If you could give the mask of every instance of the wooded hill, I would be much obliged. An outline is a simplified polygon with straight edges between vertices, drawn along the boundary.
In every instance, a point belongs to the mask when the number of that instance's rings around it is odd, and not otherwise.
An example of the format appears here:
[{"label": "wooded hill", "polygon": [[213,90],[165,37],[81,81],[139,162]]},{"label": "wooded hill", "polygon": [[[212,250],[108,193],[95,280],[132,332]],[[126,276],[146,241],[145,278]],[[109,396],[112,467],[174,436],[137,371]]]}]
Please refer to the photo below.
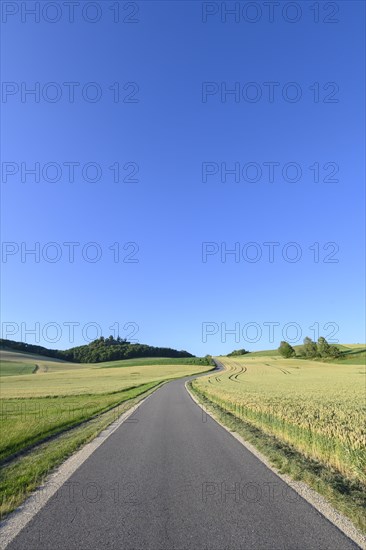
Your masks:
[{"label": "wooded hill", "polygon": [[115,339],[111,336],[107,338],[101,337],[85,345],[75,347],[65,350],[55,350],[36,345],[4,339],[0,339],[0,349],[31,353],[37,354],[73,362],[82,363],[92,363],[145,357],[194,358],[194,356],[186,351],[182,350],[180,351],[170,348],[149,346],[145,344],[131,343],[119,337]]}]

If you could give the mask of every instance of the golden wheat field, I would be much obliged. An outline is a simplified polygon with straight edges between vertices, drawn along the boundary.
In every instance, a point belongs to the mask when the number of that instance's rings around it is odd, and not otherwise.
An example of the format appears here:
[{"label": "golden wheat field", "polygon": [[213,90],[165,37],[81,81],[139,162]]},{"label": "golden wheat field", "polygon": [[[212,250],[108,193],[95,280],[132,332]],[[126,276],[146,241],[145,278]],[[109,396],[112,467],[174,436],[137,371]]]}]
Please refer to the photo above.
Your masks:
[{"label": "golden wheat field", "polygon": [[296,450],[333,468],[348,478],[366,483],[365,367],[361,364],[354,365],[294,359],[282,359],[279,355],[265,356],[222,357],[217,358],[225,367],[225,371],[194,380],[192,387],[239,419],[249,422],[264,431],[293,446]]}]

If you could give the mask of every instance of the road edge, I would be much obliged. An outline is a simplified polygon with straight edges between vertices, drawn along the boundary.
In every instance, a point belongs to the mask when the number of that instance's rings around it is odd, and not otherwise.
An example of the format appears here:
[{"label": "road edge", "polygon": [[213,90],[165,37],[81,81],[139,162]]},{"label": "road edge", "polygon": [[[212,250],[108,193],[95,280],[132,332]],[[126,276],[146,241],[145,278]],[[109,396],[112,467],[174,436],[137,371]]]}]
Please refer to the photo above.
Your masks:
[{"label": "road edge", "polygon": [[266,466],[297,493],[343,533],[363,550],[366,550],[366,538],[353,524],[350,520],[338,511],[322,496],[303,482],[293,480],[290,476],[280,473],[270,462],[266,456],[256,449],[253,445],[246,441],[241,435],[236,432],[232,431],[224,424],[210,411],[201,403],[188,386],[189,380],[185,384],[186,390],[194,402],[201,408],[204,413],[209,415],[214,421],[222,427],[236,439],[248,450]]},{"label": "road edge", "polygon": [[37,488],[17,509],[10,513],[8,517],[1,522],[0,537],[0,550],[4,550],[46,504],[49,500],[87,459],[125,422],[132,416],[141,405],[145,402],[160,388],[164,385],[165,381],[160,385],[147,396],[123,413],[114,421],[105,428],[91,441],[83,446],[68,458],[49,475],[44,483]]}]

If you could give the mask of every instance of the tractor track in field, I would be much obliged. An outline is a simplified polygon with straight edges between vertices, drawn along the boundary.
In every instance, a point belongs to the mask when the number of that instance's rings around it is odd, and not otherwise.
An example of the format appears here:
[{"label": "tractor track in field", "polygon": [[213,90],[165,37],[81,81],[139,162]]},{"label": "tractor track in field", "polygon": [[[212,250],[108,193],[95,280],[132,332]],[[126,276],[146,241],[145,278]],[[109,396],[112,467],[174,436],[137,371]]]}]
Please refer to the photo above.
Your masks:
[{"label": "tractor track in field", "polygon": [[238,381],[239,376],[240,376],[246,372],[247,372],[247,367],[243,366],[240,366],[240,371],[238,372],[235,371],[234,373],[229,376],[229,378],[232,382],[233,381],[240,383],[239,379]]},{"label": "tractor track in field", "polygon": [[287,375],[291,375],[292,373],[289,371],[283,368],[279,367],[269,364],[265,363],[265,365],[275,369],[280,370],[283,374]]}]

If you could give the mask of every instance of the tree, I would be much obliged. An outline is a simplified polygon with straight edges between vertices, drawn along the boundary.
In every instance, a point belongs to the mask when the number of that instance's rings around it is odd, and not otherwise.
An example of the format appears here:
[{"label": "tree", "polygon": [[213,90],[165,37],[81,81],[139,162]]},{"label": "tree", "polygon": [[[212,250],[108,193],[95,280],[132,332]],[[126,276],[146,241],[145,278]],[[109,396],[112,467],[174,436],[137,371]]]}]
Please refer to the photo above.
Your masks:
[{"label": "tree", "polygon": [[327,357],[336,358],[340,356],[341,354],[340,349],[335,346],[331,346],[324,337],[319,337],[317,347],[318,347],[318,351],[321,357]]},{"label": "tree", "polygon": [[327,341],[324,337],[319,337],[317,343],[317,349],[321,357],[326,357],[330,356],[331,352],[331,347]]},{"label": "tree", "polygon": [[230,353],[226,355],[229,356],[237,356],[244,355],[248,353],[250,353],[244,349],[237,349],[239,350],[234,350]]},{"label": "tree", "polygon": [[295,356],[296,353],[294,349],[289,343],[285,341],[281,341],[278,350],[281,355],[285,358],[289,358]]},{"label": "tree", "polygon": [[339,358],[341,356],[341,352],[337,346],[331,346],[330,349],[330,357],[335,358]]},{"label": "tree", "polygon": [[317,345],[317,344],[308,337],[305,337],[303,344],[303,351],[305,356],[309,358],[314,358],[319,356]]}]

